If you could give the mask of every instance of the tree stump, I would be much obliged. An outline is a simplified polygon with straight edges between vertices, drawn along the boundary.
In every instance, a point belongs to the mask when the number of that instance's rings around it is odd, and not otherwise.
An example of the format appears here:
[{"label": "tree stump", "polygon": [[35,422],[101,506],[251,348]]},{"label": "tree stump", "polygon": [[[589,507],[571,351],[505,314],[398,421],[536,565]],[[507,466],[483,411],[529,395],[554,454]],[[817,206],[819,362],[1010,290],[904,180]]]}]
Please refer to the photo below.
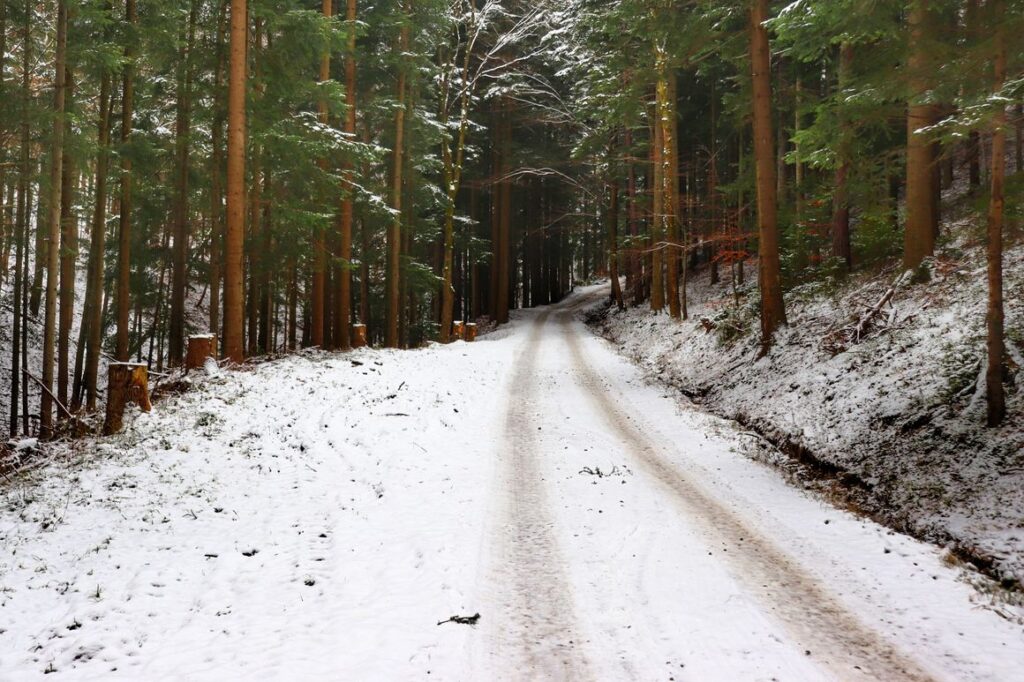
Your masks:
[{"label": "tree stump", "polygon": [[367,329],[365,324],[352,324],[351,344],[353,348],[361,348],[367,346]]},{"label": "tree stump", "polygon": [[190,370],[204,368],[207,358],[216,358],[217,350],[217,338],[213,335],[198,335],[189,337],[186,361],[186,369]]},{"label": "tree stump", "polygon": [[123,419],[125,407],[129,403],[135,403],[145,412],[149,412],[151,408],[148,390],[148,368],[147,364],[127,363],[112,363],[109,367],[108,392],[106,414],[104,426],[104,434],[109,435],[119,432],[123,426]]},{"label": "tree stump", "polygon": [[464,328],[463,339],[467,342],[472,342],[476,340],[477,334],[477,327],[476,323],[465,323]]},{"label": "tree stump", "polygon": [[452,340],[456,340],[463,339],[464,335],[465,325],[463,321],[454,321],[453,324],[452,336]]}]

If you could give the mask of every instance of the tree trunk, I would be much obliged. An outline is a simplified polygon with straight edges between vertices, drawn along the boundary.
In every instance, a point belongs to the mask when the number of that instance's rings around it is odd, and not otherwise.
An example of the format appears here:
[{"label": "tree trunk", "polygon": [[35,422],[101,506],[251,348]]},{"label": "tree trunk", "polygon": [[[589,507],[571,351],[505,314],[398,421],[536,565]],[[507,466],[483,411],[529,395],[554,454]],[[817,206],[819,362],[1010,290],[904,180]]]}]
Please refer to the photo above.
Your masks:
[{"label": "tree trunk", "polygon": [[1016,160],[1015,169],[1017,173],[1024,172],[1024,104],[1017,104],[1015,108],[1015,154]]},{"label": "tree trunk", "polygon": [[[35,227],[33,277],[29,300],[29,309],[32,315],[37,317],[42,303],[46,265],[48,259],[47,223],[46,211],[47,205],[44,199],[44,186],[40,182],[37,194]],[[45,161],[39,161],[40,177],[44,171]]]},{"label": "tree trunk", "polygon": [[287,300],[287,318],[288,322],[287,327],[286,338],[287,350],[293,352],[297,349],[298,339],[297,331],[298,319],[298,270],[293,259],[289,268],[289,280]]},{"label": "tree trunk", "polygon": [[230,66],[228,108],[227,171],[227,218],[225,236],[224,311],[224,356],[239,364],[244,358],[243,331],[243,261],[246,205],[245,194],[245,176],[246,78],[248,25],[246,0],[231,0]]},{"label": "tree trunk", "polygon": [[[253,192],[258,198],[254,203],[254,209],[260,217],[254,228],[261,252],[266,255],[261,260],[257,279],[259,292],[258,301],[259,309],[258,348],[263,355],[275,352],[274,333],[274,292],[273,269],[276,262],[267,256],[275,253],[275,244],[273,234],[271,204],[272,198],[271,171],[262,171],[262,175],[260,179],[262,189],[257,185]],[[263,199],[264,194],[267,198]]]},{"label": "tree trunk", "polygon": [[775,167],[772,133],[770,56],[768,34],[763,24],[767,18],[768,0],[751,0],[750,25],[750,50],[752,69],[754,146],[756,166],[757,201],[759,228],[759,284],[761,296],[761,344],[763,353],[769,350],[775,330],[786,322],[781,284]]},{"label": "tree trunk", "polygon": [[500,194],[498,221],[498,242],[496,250],[497,288],[496,297],[497,323],[502,324],[509,322],[510,295],[511,239],[512,190],[511,180],[508,176],[511,170],[511,142],[512,130],[510,101],[504,98],[501,112],[501,130],[499,136],[501,166],[499,170],[498,190]]},{"label": "tree trunk", "polygon": [[659,75],[657,98],[658,102],[656,120],[661,129],[660,143],[661,179],[661,231],[666,247],[664,251],[667,263],[667,274],[666,289],[670,316],[675,319],[681,318],[679,287],[679,267],[680,255],[679,246],[677,196],[678,189],[677,164],[674,160],[676,153],[676,116],[674,96],[675,90],[675,72],[667,63],[667,57],[663,50],[659,49],[657,57]]},{"label": "tree trunk", "polygon": [[[981,183],[981,136],[977,130],[971,130],[968,134],[968,139],[966,145],[966,153],[969,169],[969,194],[974,197],[980,189]],[[976,49],[980,34],[979,0],[968,0],[965,12],[965,19],[968,49]]]},{"label": "tree trunk", "polygon": [[[852,164],[851,159],[853,143],[851,125],[847,115],[840,113],[840,129],[837,152],[837,165],[835,177],[832,237],[833,256],[842,262],[847,270],[852,269],[852,256],[850,232],[850,212],[848,182]],[[839,86],[841,91],[848,86],[853,62],[853,46],[848,42],[843,42],[840,49]]]},{"label": "tree trunk", "polygon": [[[318,227],[313,232],[313,243],[311,309],[311,344],[322,348],[325,344],[325,331],[327,250],[324,231]],[[330,79],[330,52],[326,49],[321,56],[320,65],[319,80],[322,85]],[[329,120],[329,112],[326,98],[322,97],[318,103],[318,115],[320,123],[326,127]],[[322,14],[328,18],[332,16],[332,0],[322,0]],[[327,168],[327,159],[320,159],[320,166],[326,174]]]},{"label": "tree trunk", "polygon": [[[342,202],[340,218],[340,280],[338,288],[338,333],[335,340],[337,348],[348,351],[351,347],[352,305],[352,238],[354,207],[354,192],[353,173],[349,164],[344,173],[344,194]],[[346,108],[345,133],[353,140],[356,133],[356,36],[357,0],[348,0],[346,18],[348,29],[348,52],[345,63],[346,81]]]},{"label": "tree trunk", "polygon": [[126,405],[131,402],[137,403],[144,412],[149,412],[151,408],[148,389],[148,373],[147,366],[142,364],[120,363],[115,363],[110,366],[108,382],[108,399],[103,434],[110,435],[119,432],[123,425],[123,418]]},{"label": "tree trunk", "polygon": [[194,49],[198,4],[197,0],[192,0],[187,26],[183,50],[179,57],[177,80],[177,99],[175,153],[175,193],[173,213],[173,255],[171,305],[169,323],[168,356],[170,367],[180,366],[184,360],[185,346],[185,302],[187,285],[188,247],[190,237],[189,220],[189,183],[191,108],[191,96],[192,74],[191,62]]},{"label": "tree trunk", "polygon": [[395,214],[387,234],[387,319],[385,345],[391,348],[399,347],[399,339],[401,256],[403,161],[406,103],[406,83],[407,77],[404,56],[408,49],[409,39],[408,23],[403,23],[400,33],[398,51],[400,62],[398,78],[397,98],[398,106],[395,116],[395,138],[393,154],[392,183],[392,208]]},{"label": "tree trunk", "polygon": [[920,129],[931,124],[934,117],[934,106],[921,100],[928,89],[928,62],[925,45],[930,0],[916,0],[911,5],[908,22],[911,50],[907,66],[909,87],[907,125],[906,224],[904,243],[904,268],[914,269],[927,257],[933,255],[937,225],[933,200],[932,143],[925,135],[916,133]]},{"label": "tree trunk", "polygon": [[19,402],[21,387],[21,365],[24,301],[27,267],[27,246],[29,203],[30,148],[31,136],[28,108],[31,82],[32,44],[31,24],[33,15],[31,8],[32,0],[25,0],[24,13],[24,41],[22,59],[22,90],[20,143],[21,147],[16,214],[15,261],[13,304],[11,368],[11,392],[9,432],[12,439],[18,436]]},{"label": "tree trunk", "polygon": [[[115,356],[118,361],[127,361],[129,357],[130,311],[130,285],[132,226],[131,216],[132,210],[132,163],[128,154],[121,153],[120,206],[118,245],[116,348]],[[121,138],[122,147],[126,147],[130,141],[133,122],[135,59],[136,52],[135,38],[131,37],[125,49],[125,63],[123,75]],[[136,0],[126,0],[126,20],[134,29],[138,22],[136,7]]]},{"label": "tree trunk", "polygon": [[661,98],[657,93],[660,88],[660,84],[656,88],[655,104],[652,125],[652,189],[652,211],[650,223],[651,279],[650,308],[657,313],[664,309],[664,297],[663,260],[665,251],[664,244],[665,235],[663,230],[664,222],[664,144],[663,140],[664,128],[661,122]]},{"label": "tree trunk", "polygon": [[225,40],[227,29],[227,0],[221,0],[216,37],[216,63],[214,81],[214,111],[211,129],[211,140],[210,241],[210,260],[209,283],[210,292],[209,315],[209,332],[215,336],[219,336],[220,326],[220,314],[223,241],[223,227],[224,223],[222,173],[223,169],[223,130],[224,124],[223,77],[226,59]]},{"label": "tree trunk", "polygon": [[42,382],[43,386],[40,407],[40,433],[43,438],[52,437],[52,396],[57,325],[57,289],[59,265],[59,256],[62,168],[65,124],[67,9],[67,0],[58,0],[57,7],[56,46],[55,62],[54,119],[51,143],[50,189],[47,224],[48,245],[47,254]]},{"label": "tree trunk", "polygon": [[[57,399],[63,407],[68,405],[69,385],[69,355],[74,313],[76,269],[78,253],[78,222],[73,210],[76,172],[70,152],[70,145],[65,143],[62,149],[61,176],[59,282],[59,308],[57,338]],[[74,87],[72,68],[65,67],[65,112],[73,108]],[[64,139],[69,140],[72,132],[70,120],[65,120]],[[59,420],[67,416],[62,412],[57,412]]]},{"label": "tree trunk", "polygon": [[609,273],[611,284],[611,299],[621,311],[625,308],[622,288],[619,279],[619,252],[618,245],[619,199],[619,188],[618,167],[615,162],[616,144],[613,138],[609,148],[609,181],[608,230],[608,251]]},{"label": "tree trunk", "polygon": [[[102,302],[104,287],[104,265],[107,212],[107,179],[109,160],[112,79],[109,70],[104,69],[101,77],[95,191],[95,201],[92,225],[90,232],[90,248],[83,324],[87,329],[85,360],[82,388],[85,394],[86,410],[96,410],[98,394],[98,370],[103,338],[103,327]],[[109,2],[105,9],[109,13],[111,9]]]},{"label": "tree trunk", "polygon": [[[1004,337],[1003,283],[1002,262],[1002,237],[1004,218],[1004,196],[1006,121],[1005,105],[999,104],[993,124],[991,180],[991,194],[987,225],[987,273],[988,283],[986,392],[987,398],[987,422],[989,426],[998,426],[1006,415],[1005,395],[1003,383]],[[1002,23],[1005,12],[1005,0],[994,0],[992,9],[996,48],[993,91],[998,92],[1002,87],[1006,77],[1006,59],[1005,30]]]}]

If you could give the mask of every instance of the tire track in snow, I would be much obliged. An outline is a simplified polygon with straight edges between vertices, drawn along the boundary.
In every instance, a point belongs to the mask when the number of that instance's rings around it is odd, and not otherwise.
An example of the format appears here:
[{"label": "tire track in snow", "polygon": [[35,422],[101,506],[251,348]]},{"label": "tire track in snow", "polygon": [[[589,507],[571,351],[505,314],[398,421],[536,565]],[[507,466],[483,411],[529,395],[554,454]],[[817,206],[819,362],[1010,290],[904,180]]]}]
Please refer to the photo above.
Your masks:
[{"label": "tire track in snow", "polygon": [[535,322],[529,338],[517,357],[509,392],[505,426],[506,447],[502,453],[494,494],[502,496],[496,528],[496,547],[488,577],[491,589],[500,595],[494,599],[495,613],[483,615],[489,639],[492,674],[498,679],[586,680],[591,678],[575,624],[573,597],[562,568],[564,561],[554,533],[543,479],[538,465],[537,422],[530,410],[536,380],[535,363],[548,313],[542,313]]},{"label": "tire track in snow", "polygon": [[617,406],[606,384],[590,366],[581,347],[572,309],[556,313],[579,378],[597,408],[606,416],[608,427],[614,430],[631,455],[647,473],[659,481],[689,520],[695,520],[709,537],[730,542],[727,559],[732,565],[734,575],[781,621],[796,641],[813,654],[814,658],[840,679],[876,679],[922,681],[934,679],[921,666],[868,627],[830,595],[826,587],[770,541],[757,533],[714,497],[661,454],[662,448]]}]

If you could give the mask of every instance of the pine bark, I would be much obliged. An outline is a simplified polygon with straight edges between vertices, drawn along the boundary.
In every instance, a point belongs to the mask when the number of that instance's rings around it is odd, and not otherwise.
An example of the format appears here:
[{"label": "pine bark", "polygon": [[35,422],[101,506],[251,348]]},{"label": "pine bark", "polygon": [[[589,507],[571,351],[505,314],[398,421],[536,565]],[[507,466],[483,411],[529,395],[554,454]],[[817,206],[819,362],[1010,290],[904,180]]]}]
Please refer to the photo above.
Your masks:
[{"label": "pine bark", "polygon": [[[312,284],[311,299],[311,344],[322,348],[325,344],[325,329],[327,252],[325,235],[322,229],[315,229],[313,236]],[[326,49],[321,56],[319,78],[321,86],[330,80],[330,52]],[[320,123],[326,126],[329,119],[329,113],[326,97],[321,97],[318,103],[318,115]],[[332,0],[322,0],[322,14],[329,19],[332,15],[333,7]],[[327,159],[321,159],[320,166],[326,173],[327,167]]]},{"label": "pine bark", "polygon": [[1024,172],[1024,104],[1018,103],[1015,108],[1015,156],[1016,160],[1015,169],[1017,173]]},{"label": "pine bark", "polygon": [[[851,158],[852,152],[852,138],[851,123],[846,115],[840,112],[840,129],[837,152],[837,165],[835,177],[832,235],[832,244],[833,256],[842,262],[848,271],[852,267],[852,255],[850,229],[849,177],[852,166]],[[840,48],[839,87],[841,91],[848,85],[853,62],[853,46],[848,42],[843,42]]]},{"label": "pine bark", "polygon": [[498,190],[500,196],[498,217],[498,243],[495,250],[497,276],[496,281],[496,322],[503,325],[509,321],[510,296],[512,184],[509,177],[511,158],[511,143],[512,129],[510,103],[506,98],[501,107],[501,121],[499,139],[501,165],[499,169]]},{"label": "pine bark", "polygon": [[169,364],[173,367],[180,366],[184,360],[185,350],[185,303],[187,284],[188,250],[190,237],[189,220],[189,184],[192,74],[191,63],[195,39],[198,4],[197,0],[192,0],[183,48],[179,60],[177,79],[177,98],[175,152],[175,193],[173,213],[173,262],[168,347]]},{"label": "pine bark", "polygon": [[770,50],[768,36],[764,23],[767,18],[768,0],[751,0],[750,25],[750,48],[753,95],[753,121],[759,231],[759,284],[761,296],[761,344],[763,353],[769,349],[775,332],[786,320],[781,284],[781,272],[779,252],[779,233],[777,219],[776,171],[772,135]]},{"label": "pine bark", "polygon": [[[971,130],[968,134],[966,152],[969,169],[969,190],[972,197],[981,189],[981,136],[977,130]],[[975,47],[980,36],[979,31],[980,11],[979,0],[968,0],[965,12],[965,17],[968,47]]]},{"label": "pine bark", "polygon": [[244,360],[243,319],[243,261],[246,205],[245,194],[246,60],[248,32],[247,0],[231,0],[230,65],[228,103],[227,170],[227,201],[225,241],[224,306],[224,356],[238,364]]},{"label": "pine bark", "polygon": [[[1003,240],[1006,127],[1006,113],[1004,104],[999,104],[993,124],[992,146],[991,191],[987,225],[987,270],[988,288],[986,394],[987,400],[987,422],[989,426],[998,426],[1006,416],[1005,393],[1003,383],[1003,369],[1005,352],[1002,257]],[[994,0],[992,9],[996,48],[993,90],[998,93],[1006,80],[1006,59],[1005,30],[1002,22],[1005,11],[1005,0]]]},{"label": "pine bark", "polygon": [[[130,283],[132,228],[132,162],[129,154],[121,152],[120,211],[118,237],[118,264],[116,294],[116,345],[115,358],[121,362],[129,360],[130,308]],[[138,24],[136,0],[126,0],[126,21],[133,34],[129,36],[125,52],[125,62],[123,76],[121,131],[122,149],[130,143],[133,120],[136,38],[134,34]]]},{"label": "pine bark", "polygon": [[[87,330],[85,358],[82,386],[87,410],[92,411],[96,409],[98,396],[98,372],[99,360],[102,349],[103,331],[102,301],[104,289],[104,260],[106,241],[107,199],[107,178],[109,163],[112,77],[109,70],[104,69],[101,76],[100,97],[100,111],[98,130],[94,212],[90,234],[90,248],[83,325]],[[107,11],[112,11],[108,2]]]},{"label": "pine bark", "polygon": [[223,162],[223,141],[225,117],[223,95],[223,80],[226,58],[225,40],[228,4],[227,0],[222,0],[218,20],[216,38],[216,63],[214,79],[214,112],[211,133],[211,139],[210,244],[210,261],[209,284],[210,292],[209,315],[209,332],[215,336],[219,336],[220,326],[221,282],[223,266],[224,193],[222,184]]},{"label": "pine bark", "polygon": [[[336,336],[336,346],[342,350],[349,350],[351,346],[352,300],[352,238],[354,211],[354,185],[351,164],[347,164],[344,176],[344,195],[342,201],[340,217],[340,246],[339,253],[341,269],[338,290],[338,326],[339,332]],[[357,67],[356,40],[357,0],[347,0],[346,18],[348,29],[347,55],[345,64],[346,84],[346,109],[345,132],[352,140],[356,133],[356,71]]]},{"label": "pine bark", "polygon": [[31,132],[29,123],[28,106],[31,81],[32,43],[32,18],[31,5],[33,0],[25,0],[24,11],[24,39],[22,59],[22,94],[20,138],[21,150],[17,191],[15,246],[15,263],[13,301],[10,410],[9,433],[12,438],[17,437],[19,430],[19,400],[21,392],[21,362],[24,305],[27,265],[28,214],[30,210],[29,189]]},{"label": "pine bark", "polygon": [[[73,209],[77,173],[69,147],[66,142],[62,148],[60,205],[59,305],[57,339],[57,400],[66,408],[69,402],[69,358],[75,299],[76,268],[78,255],[78,221]],[[72,68],[65,66],[65,112],[73,109],[74,87]],[[70,120],[66,119],[64,123],[64,139],[68,140],[72,134]],[[57,414],[58,419],[63,419],[66,415],[61,409]]]},{"label": "pine bark", "polygon": [[664,129],[661,123],[661,99],[656,92],[661,87],[656,85],[655,105],[652,126],[652,147],[651,151],[652,163],[652,211],[650,223],[651,278],[650,306],[652,311],[659,312],[665,308],[665,295],[663,268],[665,250],[664,245],[664,165],[663,161],[664,149],[663,137]]},{"label": "pine bark", "polygon": [[934,175],[932,171],[933,154],[931,141],[924,135],[916,132],[932,123],[934,116],[934,107],[921,99],[928,89],[928,62],[926,50],[923,44],[928,32],[927,24],[930,0],[916,0],[911,4],[908,21],[910,52],[907,65],[909,90],[907,123],[906,182],[906,221],[903,264],[906,269],[916,269],[924,259],[934,253],[937,219],[933,197]]},{"label": "pine bark", "polygon": [[659,217],[665,247],[664,252],[667,265],[666,290],[670,317],[678,320],[681,316],[679,289],[679,266],[680,260],[677,206],[678,179],[673,158],[676,154],[676,117],[674,96],[675,90],[675,73],[668,65],[663,51],[659,50],[657,57],[659,76],[657,87],[657,123],[661,128],[660,143],[660,156],[661,209]]},{"label": "pine bark", "polygon": [[398,107],[395,116],[395,138],[393,154],[391,205],[395,215],[390,225],[387,236],[387,312],[385,346],[392,348],[399,348],[400,293],[401,263],[402,201],[404,145],[406,105],[406,85],[407,77],[404,56],[408,49],[409,39],[409,31],[408,24],[403,22],[400,32],[398,48],[401,62],[398,75],[397,96]]},{"label": "pine bark", "polygon": [[53,402],[51,392],[53,388],[57,323],[57,290],[59,263],[62,170],[65,117],[67,29],[67,0],[57,0],[54,94],[53,110],[54,120],[52,131],[47,224],[47,251],[42,381],[43,385],[40,407],[40,433],[43,438],[51,438],[53,423]]},{"label": "pine bark", "polygon": [[608,233],[608,251],[609,273],[611,284],[611,299],[621,311],[625,308],[623,294],[619,277],[619,250],[618,246],[619,238],[619,186],[618,169],[615,160],[615,143],[613,140],[609,150],[609,172],[610,176],[608,185],[609,201],[607,213]]}]

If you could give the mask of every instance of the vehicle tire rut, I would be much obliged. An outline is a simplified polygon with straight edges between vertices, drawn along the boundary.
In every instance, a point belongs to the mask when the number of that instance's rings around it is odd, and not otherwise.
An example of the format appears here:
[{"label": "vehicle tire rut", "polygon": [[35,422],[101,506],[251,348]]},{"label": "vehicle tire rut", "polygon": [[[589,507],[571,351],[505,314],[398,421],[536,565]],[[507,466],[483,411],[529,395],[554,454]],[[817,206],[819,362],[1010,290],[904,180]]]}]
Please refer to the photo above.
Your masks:
[{"label": "vehicle tire rut", "polygon": [[490,635],[490,653],[495,675],[501,679],[587,680],[591,678],[586,661],[583,657],[575,619],[572,591],[563,571],[564,558],[559,548],[548,507],[546,485],[540,467],[536,419],[530,409],[537,380],[535,359],[540,350],[543,329],[548,316],[545,312],[534,323],[529,339],[517,358],[509,394],[505,428],[506,445],[502,453],[496,490],[503,498],[497,529],[496,555],[492,559],[489,582],[500,595],[495,601],[498,612],[485,621]]},{"label": "vehicle tire rut", "polygon": [[587,393],[640,467],[661,484],[687,519],[693,520],[707,536],[729,544],[729,551],[724,559],[730,565],[732,573],[819,663],[839,679],[873,679],[921,681],[934,679],[919,664],[897,649],[838,602],[823,584],[773,543],[758,533],[662,454],[663,449],[623,411],[616,404],[606,384],[588,363],[579,338],[579,326],[570,309],[557,313],[557,321],[562,327],[577,374]]}]

